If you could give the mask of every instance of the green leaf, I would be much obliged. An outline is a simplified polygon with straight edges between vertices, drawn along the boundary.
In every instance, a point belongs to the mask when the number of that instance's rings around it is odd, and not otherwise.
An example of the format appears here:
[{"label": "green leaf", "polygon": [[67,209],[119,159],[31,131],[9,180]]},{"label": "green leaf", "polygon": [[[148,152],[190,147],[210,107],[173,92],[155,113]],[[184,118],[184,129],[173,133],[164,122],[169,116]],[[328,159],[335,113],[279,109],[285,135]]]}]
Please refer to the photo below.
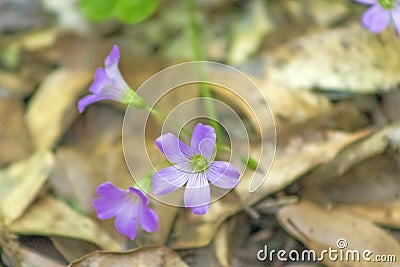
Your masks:
[{"label": "green leaf", "polygon": [[248,167],[250,169],[254,171],[257,169],[258,165],[257,161],[254,159],[250,157],[242,157],[241,159],[242,163]]},{"label": "green leaf", "polygon": [[130,24],[139,22],[144,20],[152,14],[154,13],[158,6],[159,2],[158,0],[119,0],[116,5],[114,11],[114,15],[122,22]]},{"label": "green leaf", "polygon": [[103,21],[108,19],[112,17],[113,11],[115,7],[118,2],[117,1],[107,0],[80,0],[79,5],[85,15],[88,19],[92,21],[97,22]]},{"label": "green leaf", "polygon": [[158,6],[160,0],[114,0],[116,1],[108,0],[79,0],[79,5],[86,17],[90,20],[94,22],[99,22],[107,20],[112,18],[116,18],[120,21],[124,23],[131,24],[139,22],[144,20],[154,13]]}]

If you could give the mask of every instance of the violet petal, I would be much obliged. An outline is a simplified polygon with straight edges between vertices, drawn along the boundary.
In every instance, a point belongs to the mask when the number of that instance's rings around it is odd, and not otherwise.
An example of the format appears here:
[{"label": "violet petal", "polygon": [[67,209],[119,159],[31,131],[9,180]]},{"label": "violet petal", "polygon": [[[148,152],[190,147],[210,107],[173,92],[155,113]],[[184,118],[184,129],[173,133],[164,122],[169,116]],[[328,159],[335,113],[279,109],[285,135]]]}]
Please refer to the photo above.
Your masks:
[{"label": "violet petal", "polygon": [[357,2],[362,3],[360,4],[372,5],[377,3],[377,0],[354,0]]},{"label": "violet petal", "polygon": [[119,49],[118,45],[113,45],[113,47],[110,53],[106,58],[104,63],[106,67],[107,67],[113,64],[118,64],[120,56]]},{"label": "violet petal", "polygon": [[104,198],[98,198],[92,200],[92,205],[95,210],[97,214],[97,217],[102,220],[109,219],[117,215],[119,211],[120,207],[121,200],[117,198],[112,199]]},{"label": "violet petal", "polygon": [[221,188],[228,189],[234,188],[238,184],[240,176],[240,174],[236,168],[231,164],[229,162],[221,161],[216,161],[212,162],[208,169],[206,174],[209,181],[216,186]]},{"label": "violet petal", "polygon": [[158,147],[164,154],[170,162],[175,163],[180,163],[189,161],[191,156],[193,155],[192,149],[180,140],[174,135],[170,133],[168,133],[163,135],[156,139],[155,143]]},{"label": "violet petal", "polygon": [[391,16],[390,11],[384,9],[378,4],[376,4],[368,9],[363,15],[362,18],[362,22],[364,26],[368,28],[371,32],[377,33],[380,32],[385,29],[388,25],[390,21]]},{"label": "violet petal", "polygon": [[97,102],[101,100],[105,100],[108,99],[104,96],[99,95],[95,95],[91,94],[84,97],[78,101],[78,110],[81,114],[84,111],[87,106],[95,102]]},{"label": "violet petal", "polygon": [[96,70],[95,77],[95,78],[89,89],[89,91],[95,94],[97,94],[101,93],[106,85],[112,85],[112,82],[108,76],[103,68],[99,68]]},{"label": "violet petal", "polygon": [[176,166],[172,166],[164,168],[158,171],[153,175],[152,180],[153,190],[154,194],[159,195],[169,193],[176,190],[184,185],[188,180],[190,173],[177,168]]},{"label": "violet petal", "polygon": [[202,123],[198,123],[194,129],[192,135],[191,144],[192,150],[193,148],[194,153],[199,154],[203,156],[208,159],[211,159],[213,152],[215,148],[216,138],[216,134],[214,128],[208,125],[203,125]]},{"label": "violet petal", "polygon": [[400,36],[400,0],[399,3],[392,11],[392,17],[399,36]]},{"label": "violet petal", "polygon": [[200,215],[204,214],[208,211],[210,204],[210,190],[208,182],[206,177],[204,173],[199,173],[195,174],[192,174],[188,181],[184,194],[184,199],[185,207],[192,209],[192,213]]},{"label": "violet petal", "polygon": [[118,215],[117,214],[115,221],[115,227],[120,233],[125,235],[129,237],[132,241],[136,236],[136,234],[137,220],[139,208],[139,204],[138,204],[133,207],[129,207],[129,209],[123,209],[125,210]]},{"label": "violet petal", "polygon": [[142,210],[141,215],[139,219],[140,225],[145,231],[149,232],[153,232],[158,230],[158,217],[156,213],[151,209],[147,207],[144,206]]}]

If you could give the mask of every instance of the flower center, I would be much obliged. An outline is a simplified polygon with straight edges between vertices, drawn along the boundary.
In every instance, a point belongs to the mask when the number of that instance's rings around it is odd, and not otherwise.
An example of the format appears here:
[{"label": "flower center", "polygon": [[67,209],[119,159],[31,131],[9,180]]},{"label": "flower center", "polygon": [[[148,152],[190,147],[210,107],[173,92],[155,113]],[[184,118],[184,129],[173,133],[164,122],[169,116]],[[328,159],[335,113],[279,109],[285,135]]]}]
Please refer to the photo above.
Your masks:
[{"label": "flower center", "polygon": [[209,164],[208,160],[204,157],[200,155],[195,155],[191,158],[190,162],[192,170],[196,172],[201,172],[207,169],[209,165]]},{"label": "flower center", "polygon": [[378,2],[382,8],[387,9],[393,9],[393,8],[395,4],[395,0],[378,0]]}]

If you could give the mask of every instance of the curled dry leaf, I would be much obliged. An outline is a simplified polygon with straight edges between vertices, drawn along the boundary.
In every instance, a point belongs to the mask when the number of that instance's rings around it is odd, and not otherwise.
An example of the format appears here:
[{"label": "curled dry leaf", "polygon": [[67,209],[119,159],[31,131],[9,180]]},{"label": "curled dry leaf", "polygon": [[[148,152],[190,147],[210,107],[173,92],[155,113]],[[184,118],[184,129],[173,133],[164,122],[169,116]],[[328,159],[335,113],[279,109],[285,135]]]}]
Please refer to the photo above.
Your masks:
[{"label": "curled dry leaf", "polygon": [[30,157],[24,160],[14,163],[7,168],[0,171],[0,212],[5,224],[9,224],[24,213],[25,210],[36,197],[36,196],[41,189],[48,177],[54,162],[52,153],[48,151],[38,151]]},{"label": "curled dry leaf", "polygon": [[394,151],[387,150],[390,140],[390,136],[396,131],[398,126],[390,126],[357,143],[350,146],[341,152],[337,158],[323,166],[317,168],[302,179],[300,192],[303,198],[312,200],[321,204],[333,205],[337,208],[347,210],[376,222],[393,227],[400,228],[400,209],[398,169],[398,161]]},{"label": "curled dry leaf", "polygon": [[362,140],[347,147],[334,159],[328,163],[318,167],[305,176],[303,180],[304,184],[305,185],[322,183],[333,180],[346,172],[353,166],[368,158],[381,153],[386,149],[390,142],[390,137],[399,126],[394,125],[385,128],[382,130],[369,136]]},{"label": "curled dry leaf", "polygon": [[64,69],[59,69],[49,74],[49,75],[43,82],[38,90],[34,95],[28,106],[25,119],[29,129],[35,148],[52,148],[72,121],[77,114],[76,100],[82,91],[89,83],[92,79],[92,72],[87,70],[77,69],[78,70]]},{"label": "curled dry leaf", "polygon": [[[329,250],[329,248],[340,251],[340,246],[344,244],[343,252],[358,250],[360,253],[360,261],[350,261],[330,260],[326,253],[323,262],[329,266],[360,266],[366,266],[367,262],[362,259],[362,253],[367,250],[372,251],[371,259],[378,255],[400,255],[400,246],[397,240],[387,232],[367,220],[349,213],[337,210],[327,210],[311,202],[303,201],[297,204],[285,206],[278,211],[277,218],[280,223],[286,230],[310,249],[314,250],[317,256],[320,257],[323,250]],[[379,263],[374,261],[373,266],[394,266],[393,262]]]},{"label": "curled dry leaf", "polygon": [[268,54],[266,58],[265,77],[266,84],[275,84],[281,87],[300,89],[317,87],[323,90],[338,90],[358,92],[374,92],[378,90],[387,90],[393,88],[399,83],[400,79],[397,71],[400,67],[400,57],[396,56],[400,45],[400,39],[389,31],[383,31],[380,35],[372,34],[361,26],[359,22],[350,25],[346,25],[332,30],[300,37],[277,49]]},{"label": "curled dry leaf", "polygon": [[15,233],[33,235],[56,236],[60,236],[79,239],[91,242],[102,248],[112,250],[119,250],[121,249],[120,245],[116,242],[88,217],[81,215],[59,200],[49,197],[44,197],[37,202],[21,217],[9,226],[9,230]]},{"label": "curled dry leaf", "polygon": [[113,266],[123,267],[140,266],[167,266],[184,267],[188,265],[181,259],[177,253],[167,247],[157,246],[148,246],[146,247],[141,247],[134,250],[123,252],[95,252],[84,257],[70,264],[69,267],[90,267]]}]

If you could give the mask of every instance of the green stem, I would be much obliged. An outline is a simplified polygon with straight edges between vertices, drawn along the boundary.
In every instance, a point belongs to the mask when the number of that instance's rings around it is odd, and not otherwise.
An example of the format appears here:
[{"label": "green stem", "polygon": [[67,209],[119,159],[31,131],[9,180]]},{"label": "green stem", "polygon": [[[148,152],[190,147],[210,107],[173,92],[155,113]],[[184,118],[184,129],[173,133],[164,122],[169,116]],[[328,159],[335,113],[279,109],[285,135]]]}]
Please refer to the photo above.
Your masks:
[{"label": "green stem", "polygon": [[[199,61],[205,60],[204,59],[201,47],[200,36],[200,32],[196,17],[197,10],[195,0],[189,0],[189,26],[192,50],[194,56],[194,60]],[[201,96],[205,98],[204,107],[208,115],[211,120],[210,124],[215,129],[217,138],[217,144],[221,143],[220,142],[221,130],[219,124],[217,123],[218,119],[216,110],[212,100],[213,96],[212,92],[208,85],[204,83],[199,83],[200,91]]]}]

